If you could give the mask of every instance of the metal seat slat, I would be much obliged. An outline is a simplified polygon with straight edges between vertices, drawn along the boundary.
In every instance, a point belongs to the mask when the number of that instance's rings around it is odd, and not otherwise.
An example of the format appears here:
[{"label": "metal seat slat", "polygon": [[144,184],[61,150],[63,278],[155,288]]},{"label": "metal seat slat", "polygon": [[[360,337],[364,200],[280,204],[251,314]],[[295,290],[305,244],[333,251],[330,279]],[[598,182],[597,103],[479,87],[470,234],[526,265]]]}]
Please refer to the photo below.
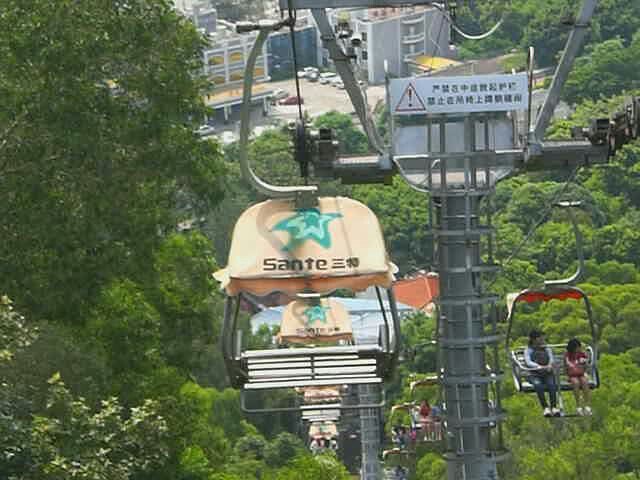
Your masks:
[{"label": "metal seat slat", "polygon": [[350,367],[372,365],[376,365],[377,363],[375,359],[339,359],[335,360],[319,360],[299,362],[283,362],[255,363],[251,361],[248,362],[248,369],[250,370],[288,368],[321,367]]},{"label": "metal seat slat", "polygon": [[337,355],[342,356],[348,354],[357,356],[362,353],[377,353],[381,351],[380,346],[372,344],[371,345],[349,346],[319,347],[309,347],[282,349],[249,350],[242,353],[242,357],[247,359],[252,358],[283,357],[317,356],[324,355]]},{"label": "metal seat slat", "polygon": [[264,363],[259,363],[255,364],[252,362],[248,362],[248,368],[251,372],[252,370],[271,369],[308,368],[309,368],[314,364],[310,361],[303,362],[286,362],[280,363],[276,362]]},{"label": "metal seat slat", "polygon": [[255,382],[264,381],[270,378],[281,378],[286,379],[295,377],[298,378],[302,377],[307,378],[348,378],[354,376],[375,376],[376,374],[375,370],[348,372],[320,372],[322,373],[308,371],[288,372],[287,371],[275,371],[262,371],[257,375],[249,375],[249,382]]},{"label": "metal seat slat", "polygon": [[362,384],[377,384],[382,383],[382,379],[378,377],[362,377],[346,378],[342,377],[340,378],[305,380],[296,380],[273,382],[259,382],[255,383],[251,382],[244,384],[244,390],[259,390],[285,388],[291,388],[311,386],[353,385]]},{"label": "metal seat slat", "polygon": [[311,361],[312,357],[311,356],[293,357],[287,356],[289,357],[275,358],[271,357],[267,358],[245,358],[248,364],[272,363],[279,362],[277,363],[286,362],[291,362],[289,363],[298,362],[307,362]]},{"label": "metal seat slat", "polygon": [[362,374],[331,375],[319,375],[315,376],[309,375],[297,375],[285,377],[278,375],[270,376],[266,375],[262,377],[249,379],[249,384],[259,384],[264,383],[266,384],[292,380],[325,380],[334,382],[334,384],[348,384],[351,379],[356,378],[373,378],[377,376],[372,373],[366,373]]}]

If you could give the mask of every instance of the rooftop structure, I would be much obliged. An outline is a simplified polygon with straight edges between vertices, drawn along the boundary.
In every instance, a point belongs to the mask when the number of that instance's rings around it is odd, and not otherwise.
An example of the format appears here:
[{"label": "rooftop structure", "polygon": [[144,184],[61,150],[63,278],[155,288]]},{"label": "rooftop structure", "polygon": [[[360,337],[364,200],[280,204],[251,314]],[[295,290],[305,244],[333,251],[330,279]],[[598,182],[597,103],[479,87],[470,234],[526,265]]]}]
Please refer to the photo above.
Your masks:
[{"label": "rooftop structure", "polygon": [[355,11],[336,10],[331,13],[330,20],[335,25],[346,18],[354,32],[361,37],[362,43],[358,63],[363,76],[371,84],[384,83],[385,75],[384,65],[386,60],[391,76],[401,77],[416,73],[424,73],[424,57],[452,57],[449,47],[450,39],[450,25],[441,12],[435,8],[427,7],[399,7],[397,8],[381,8],[354,10]]}]

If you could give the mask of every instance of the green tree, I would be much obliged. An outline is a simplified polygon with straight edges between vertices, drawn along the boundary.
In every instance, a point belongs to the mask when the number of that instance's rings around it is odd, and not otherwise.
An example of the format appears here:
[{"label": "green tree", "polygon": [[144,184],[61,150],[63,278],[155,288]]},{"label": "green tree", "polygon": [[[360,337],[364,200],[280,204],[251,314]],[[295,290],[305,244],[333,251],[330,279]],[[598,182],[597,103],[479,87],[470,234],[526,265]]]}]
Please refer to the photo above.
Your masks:
[{"label": "green tree", "polygon": [[637,34],[629,47],[625,47],[622,40],[618,38],[608,40],[594,46],[588,54],[578,59],[568,79],[563,91],[563,97],[569,103],[574,104],[586,99],[596,100],[601,97],[608,97],[639,86],[640,84],[634,73],[636,66],[640,60],[640,34]]},{"label": "green tree", "polygon": [[165,436],[167,428],[164,419],[158,415],[156,402],[148,401],[126,413],[115,397],[102,402],[100,410],[94,413],[82,398],[74,398],[57,374],[50,380],[51,391],[46,415],[35,416],[32,427],[30,451],[32,456],[32,462],[26,476],[35,480],[48,480],[72,478],[91,480],[98,478],[108,478],[118,480],[127,480],[147,471],[164,462],[167,455]]},{"label": "green tree", "polygon": [[274,472],[271,476],[267,477],[270,480],[315,480],[319,479],[328,480],[348,480],[350,476],[345,467],[331,454],[324,454],[316,456],[304,455],[296,457],[285,467]]},{"label": "green tree", "polygon": [[369,151],[368,141],[364,133],[359,129],[354,126],[353,121],[350,115],[335,111],[331,111],[317,117],[314,121],[314,127],[332,128],[339,142],[339,152],[342,154],[363,154]]},{"label": "green tree", "polygon": [[392,186],[358,186],[354,189],[353,196],[373,210],[380,220],[391,259],[400,269],[403,273],[416,268],[422,268],[430,264],[432,260],[432,244],[426,228],[428,222],[427,207],[428,203],[426,197],[414,191],[400,178],[395,177]]},{"label": "green tree", "polygon": [[281,432],[265,447],[264,454],[267,465],[274,467],[281,467],[283,466],[297,456],[305,452],[305,447],[301,440],[296,436],[287,432]]},{"label": "green tree", "polygon": [[222,295],[214,293],[217,287],[210,274],[218,269],[210,242],[204,235],[196,231],[184,234],[174,234],[167,237],[156,251],[154,265],[156,276],[153,288],[149,290],[148,295],[153,301],[160,315],[162,354],[169,364],[181,369],[186,374],[193,374],[203,385],[213,385],[220,388],[224,387],[226,382],[222,370],[213,366],[222,366],[222,358],[219,349],[219,334],[222,315]]},{"label": "green tree", "polygon": [[204,111],[201,93],[204,87],[199,72],[203,40],[187,19],[178,15],[169,0],[137,0],[111,3],[32,0],[6,0],[0,20],[0,49],[4,61],[0,74],[0,97],[4,99],[0,115],[0,214],[2,220],[0,251],[0,289],[10,294],[27,314],[79,324],[100,289],[119,276],[141,279],[149,270],[151,255],[164,232],[173,228],[176,221],[175,207],[180,204],[193,209],[213,204],[222,197],[224,168],[216,145],[199,139],[192,131]]}]

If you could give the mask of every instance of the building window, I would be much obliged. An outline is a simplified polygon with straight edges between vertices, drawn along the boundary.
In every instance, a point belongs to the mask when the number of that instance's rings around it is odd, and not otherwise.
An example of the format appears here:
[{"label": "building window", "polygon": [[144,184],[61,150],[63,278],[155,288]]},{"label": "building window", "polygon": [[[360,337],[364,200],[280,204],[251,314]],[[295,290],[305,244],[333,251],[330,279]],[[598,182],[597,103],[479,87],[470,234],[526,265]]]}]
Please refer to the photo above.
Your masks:
[{"label": "building window", "polygon": [[363,42],[366,42],[367,40],[367,33],[365,32],[361,32],[361,37]]},{"label": "building window", "polygon": [[366,50],[362,50],[361,54],[362,58],[362,60],[368,60],[368,52]]}]

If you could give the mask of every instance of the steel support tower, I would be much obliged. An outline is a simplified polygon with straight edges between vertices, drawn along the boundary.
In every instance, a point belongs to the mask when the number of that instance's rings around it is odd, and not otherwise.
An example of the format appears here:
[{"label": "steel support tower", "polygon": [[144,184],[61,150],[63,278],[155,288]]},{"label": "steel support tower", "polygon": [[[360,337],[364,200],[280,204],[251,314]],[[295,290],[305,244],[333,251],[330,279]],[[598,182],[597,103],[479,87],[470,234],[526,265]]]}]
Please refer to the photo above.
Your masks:
[{"label": "steel support tower", "polygon": [[[361,469],[360,480],[380,480],[382,476],[379,458],[380,450],[380,440],[381,436],[380,427],[380,414],[379,409],[368,408],[360,410],[359,414],[360,418],[361,444],[362,448]],[[373,404],[379,402],[380,392],[380,386],[373,384],[358,385],[359,404]]]},{"label": "steel support tower", "polygon": [[[498,378],[496,369],[487,368],[486,347],[496,345],[500,338],[495,333],[495,322],[490,322],[497,298],[483,292],[481,278],[483,273],[496,270],[492,264],[483,264],[481,257],[482,236],[492,234],[490,226],[480,224],[480,203],[482,198],[493,193],[495,188],[490,170],[477,169],[475,159],[475,121],[472,115],[464,119],[464,158],[456,154],[456,159],[448,159],[445,152],[440,159],[439,185],[432,185],[433,204],[438,205],[436,215],[437,223],[434,230],[437,248],[437,266],[440,277],[439,322],[439,346],[443,363],[442,375],[448,436],[445,458],[448,464],[448,480],[476,479],[480,480],[497,479],[497,462],[501,447],[496,447],[492,441],[492,431],[501,417],[500,406],[493,402],[490,407],[489,384]],[[493,331],[487,334],[487,324],[493,324]],[[448,184],[457,177],[457,183]],[[447,144],[444,137],[441,145]]]}]

